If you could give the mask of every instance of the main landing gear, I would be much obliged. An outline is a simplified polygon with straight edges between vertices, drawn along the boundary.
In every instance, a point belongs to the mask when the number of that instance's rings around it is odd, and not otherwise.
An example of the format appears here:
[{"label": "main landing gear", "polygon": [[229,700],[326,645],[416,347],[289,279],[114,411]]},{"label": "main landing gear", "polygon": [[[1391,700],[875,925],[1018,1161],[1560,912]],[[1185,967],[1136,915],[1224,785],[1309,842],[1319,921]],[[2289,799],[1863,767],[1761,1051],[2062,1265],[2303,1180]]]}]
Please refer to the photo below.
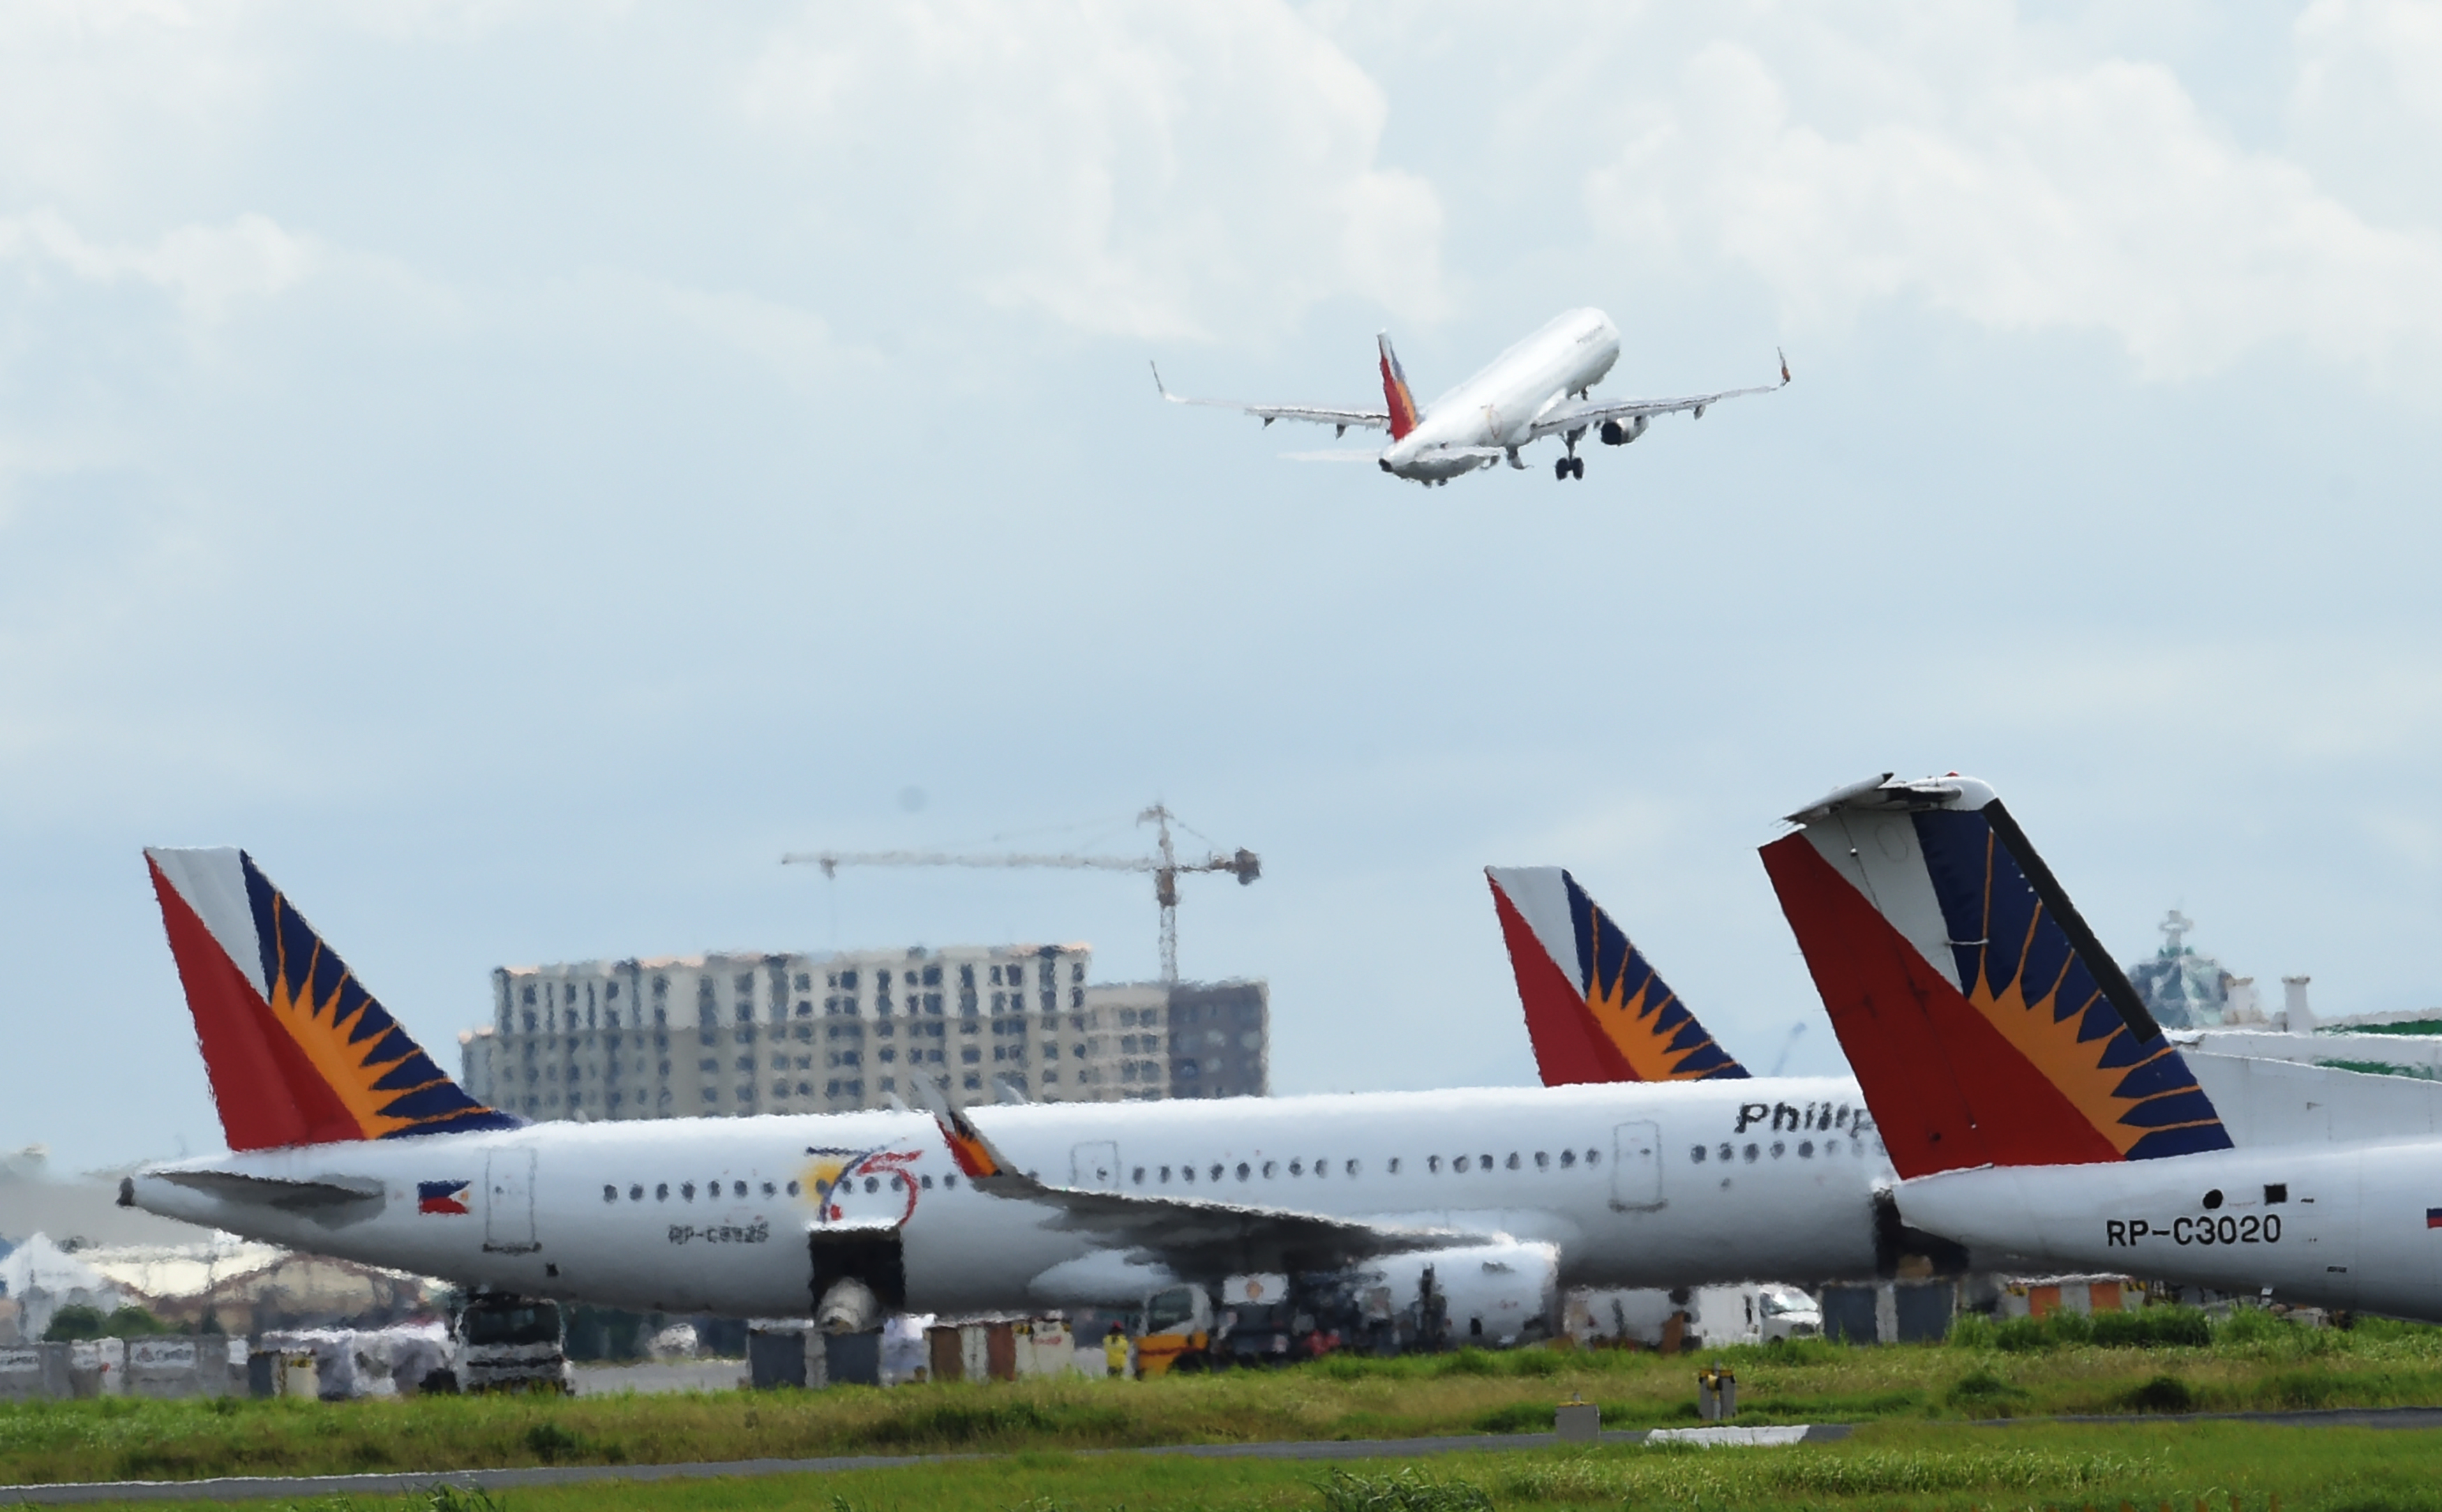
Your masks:
[{"label": "main landing gear", "polygon": [[1563,437],[1567,454],[1556,461],[1555,473],[1556,479],[1564,481],[1573,477],[1581,481],[1584,476],[1584,460],[1576,455],[1576,446],[1585,433],[1584,427],[1568,431]]}]

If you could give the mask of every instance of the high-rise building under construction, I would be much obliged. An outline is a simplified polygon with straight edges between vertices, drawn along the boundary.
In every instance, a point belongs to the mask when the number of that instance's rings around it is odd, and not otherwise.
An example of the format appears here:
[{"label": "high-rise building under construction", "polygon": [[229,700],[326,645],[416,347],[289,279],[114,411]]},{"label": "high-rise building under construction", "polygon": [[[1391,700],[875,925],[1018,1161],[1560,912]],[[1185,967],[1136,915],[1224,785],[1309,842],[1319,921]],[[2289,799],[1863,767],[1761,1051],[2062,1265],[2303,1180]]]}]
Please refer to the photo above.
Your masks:
[{"label": "high-rise building under construction", "polygon": [[1268,1090],[1268,1003],[1264,982],[1089,984],[1085,945],[892,949],[828,955],[719,953],[682,957],[633,958],[495,970],[493,1023],[460,1034],[466,1089],[493,1105],[534,1119],[619,1120],[842,1111],[902,1102],[917,1106],[921,1078],[960,1104],[994,1099],[1004,1086],[1032,1101],[1063,1102],[1261,1095]]}]

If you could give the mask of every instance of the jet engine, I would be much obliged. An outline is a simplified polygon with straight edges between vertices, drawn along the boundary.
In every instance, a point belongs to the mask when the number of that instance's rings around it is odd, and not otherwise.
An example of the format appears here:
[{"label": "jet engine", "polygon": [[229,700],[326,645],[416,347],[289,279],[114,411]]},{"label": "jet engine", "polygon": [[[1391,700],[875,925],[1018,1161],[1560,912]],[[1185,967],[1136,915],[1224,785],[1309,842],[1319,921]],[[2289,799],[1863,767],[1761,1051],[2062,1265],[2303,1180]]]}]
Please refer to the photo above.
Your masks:
[{"label": "jet engine", "polygon": [[1625,425],[1616,420],[1606,420],[1599,428],[1599,438],[1605,445],[1619,446],[1632,442],[1648,428],[1650,417],[1640,414]]},{"label": "jet engine", "polygon": [[1423,1342],[1485,1347],[1521,1343],[1550,1337],[1558,1325],[1558,1250],[1551,1244],[1503,1242],[1390,1256],[1364,1266],[1362,1280],[1388,1292],[1387,1302],[1394,1314],[1413,1314],[1413,1334]]},{"label": "jet engine", "polygon": [[849,1277],[834,1281],[820,1296],[814,1319],[817,1329],[826,1333],[863,1333],[881,1327],[884,1312],[875,1292],[862,1281]]}]

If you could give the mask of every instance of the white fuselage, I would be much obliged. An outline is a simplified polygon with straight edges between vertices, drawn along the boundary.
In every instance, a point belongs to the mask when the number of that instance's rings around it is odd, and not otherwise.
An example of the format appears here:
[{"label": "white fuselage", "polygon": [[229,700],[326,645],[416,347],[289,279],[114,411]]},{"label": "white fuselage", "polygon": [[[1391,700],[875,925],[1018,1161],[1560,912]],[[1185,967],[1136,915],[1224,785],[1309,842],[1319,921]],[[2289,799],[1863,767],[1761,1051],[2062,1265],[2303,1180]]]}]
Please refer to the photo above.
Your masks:
[{"label": "white fuselage", "polygon": [[[1172,1272],[1140,1264],[1050,1202],[987,1194],[960,1175],[936,1122],[921,1113],[867,1113],[564,1125],[250,1152],[150,1169],[133,1179],[137,1206],[270,1242],[498,1289],[668,1312],[803,1317],[811,1308],[808,1235],[828,1224],[900,1223],[909,1309],[942,1313],[1135,1300]],[[1553,1248],[1563,1284],[1680,1285],[1764,1278],[1808,1282],[1877,1273],[1874,1195],[1892,1176],[1852,1083],[1777,1080],[986,1108],[970,1115],[1008,1160],[1047,1184],[1510,1237]],[[170,1179],[173,1173],[216,1173],[359,1186],[362,1200],[296,1211]],[[462,1212],[422,1211],[421,1187],[463,1183]],[[1194,1280],[1236,1269],[1229,1255],[1176,1268]],[[838,1175],[829,1203],[815,1186]]]},{"label": "white fuselage", "polygon": [[1581,393],[1607,375],[1619,356],[1619,332],[1607,315],[1595,308],[1569,310],[1504,351],[1489,364],[1424,409],[1417,427],[1380,453],[1383,469],[1417,482],[1445,480],[1493,463],[1486,449],[1509,450],[1530,441],[1534,423],[1558,403]]},{"label": "white fuselage", "polygon": [[1910,1223],[1979,1248],[1989,1247],[2076,1270],[2119,1272],[2250,1294],[2269,1288],[2279,1301],[2442,1321],[2442,1229],[2433,1222],[2442,1186],[2442,1144],[2429,1139],[2403,1143],[2242,1149],[2118,1164],[1987,1169],[1948,1173],[1908,1181],[1898,1192],[1901,1211]]}]

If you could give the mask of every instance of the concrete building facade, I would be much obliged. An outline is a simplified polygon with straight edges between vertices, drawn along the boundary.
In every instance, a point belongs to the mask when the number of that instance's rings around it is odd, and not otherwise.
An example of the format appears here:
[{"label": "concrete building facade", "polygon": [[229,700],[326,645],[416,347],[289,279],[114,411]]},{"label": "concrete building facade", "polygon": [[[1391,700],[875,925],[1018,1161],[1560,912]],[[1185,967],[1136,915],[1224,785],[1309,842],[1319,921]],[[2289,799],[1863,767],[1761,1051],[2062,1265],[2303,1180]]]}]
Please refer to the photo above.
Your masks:
[{"label": "concrete building facade", "polygon": [[1090,949],[1080,944],[874,951],[832,955],[718,953],[696,956],[593,961],[495,970],[493,1023],[460,1035],[466,1090],[490,1104],[534,1119],[621,1120],[841,1111],[916,1101],[919,1079],[928,1080],[959,1104],[993,1100],[1003,1083],[1032,1101],[1062,1102],[1255,1094],[1267,1090],[1267,995],[1263,983],[1089,985]]}]

